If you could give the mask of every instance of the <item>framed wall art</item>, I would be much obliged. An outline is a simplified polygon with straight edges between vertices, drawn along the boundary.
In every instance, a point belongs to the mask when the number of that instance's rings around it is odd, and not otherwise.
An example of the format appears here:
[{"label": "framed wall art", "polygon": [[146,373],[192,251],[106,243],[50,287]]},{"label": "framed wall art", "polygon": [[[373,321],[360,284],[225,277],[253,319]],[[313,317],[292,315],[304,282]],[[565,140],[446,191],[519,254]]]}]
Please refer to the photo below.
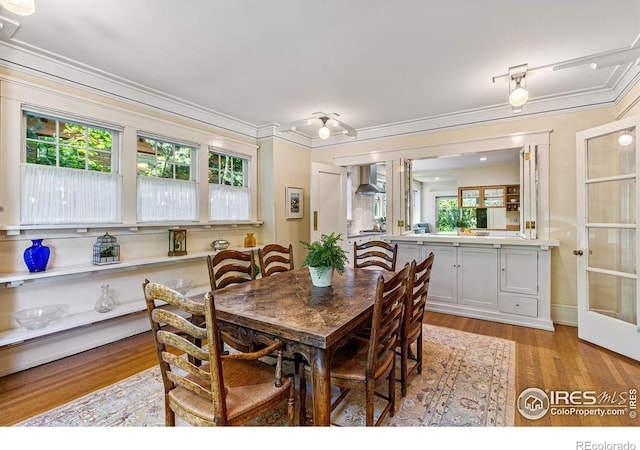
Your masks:
[{"label": "framed wall art", "polygon": [[294,187],[286,187],[286,198],[285,202],[286,208],[286,213],[285,215],[286,219],[298,219],[303,218],[303,189]]}]

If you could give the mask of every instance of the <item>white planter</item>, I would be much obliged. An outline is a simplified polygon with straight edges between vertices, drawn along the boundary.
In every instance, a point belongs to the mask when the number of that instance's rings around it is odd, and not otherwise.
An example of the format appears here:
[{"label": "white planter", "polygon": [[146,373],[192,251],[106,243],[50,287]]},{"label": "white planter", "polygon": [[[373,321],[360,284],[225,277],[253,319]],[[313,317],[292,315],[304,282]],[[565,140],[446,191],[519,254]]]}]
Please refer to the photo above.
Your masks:
[{"label": "white planter", "polygon": [[334,270],[331,268],[319,267],[309,267],[309,271],[312,281],[313,285],[317,287],[326,287],[331,286],[332,276]]}]

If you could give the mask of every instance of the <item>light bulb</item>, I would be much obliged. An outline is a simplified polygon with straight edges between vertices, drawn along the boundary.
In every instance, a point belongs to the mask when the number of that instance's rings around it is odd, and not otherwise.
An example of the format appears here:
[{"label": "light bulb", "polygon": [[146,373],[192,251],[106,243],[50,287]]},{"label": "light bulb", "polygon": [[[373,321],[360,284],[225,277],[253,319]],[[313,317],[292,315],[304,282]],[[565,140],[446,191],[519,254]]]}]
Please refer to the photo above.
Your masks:
[{"label": "light bulb", "polygon": [[326,125],[323,125],[319,130],[318,134],[320,138],[324,140],[325,139],[329,138],[331,133],[330,132],[329,128],[326,127]]},{"label": "light bulb", "polygon": [[619,136],[618,140],[619,144],[623,146],[627,146],[631,144],[633,141],[633,136],[627,132],[625,132],[625,133],[620,136]]},{"label": "light bulb", "polygon": [[528,99],[528,91],[520,86],[518,85],[511,93],[509,97],[509,102],[512,106],[516,106],[516,107],[524,105]]},{"label": "light bulb", "polygon": [[6,9],[14,14],[26,16],[33,14],[35,10],[35,0],[0,0],[0,4]]}]

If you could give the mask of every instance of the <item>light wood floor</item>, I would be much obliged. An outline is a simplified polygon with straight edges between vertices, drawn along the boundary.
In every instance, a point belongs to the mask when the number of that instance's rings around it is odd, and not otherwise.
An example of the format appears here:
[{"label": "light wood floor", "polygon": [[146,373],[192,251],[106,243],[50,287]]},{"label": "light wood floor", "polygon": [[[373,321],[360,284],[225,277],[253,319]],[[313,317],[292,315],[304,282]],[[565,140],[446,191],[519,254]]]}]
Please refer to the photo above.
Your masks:
[{"label": "light wood floor", "polygon": [[[535,387],[545,390],[588,390],[613,394],[640,388],[640,364],[630,359],[579,340],[576,328],[558,325],[555,332],[551,332],[485,321],[435,313],[426,313],[425,322],[470,332],[499,337],[515,341],[517,356],[516,383],[516,397],[526,388]],[[9,426],[134,374],[157,364],[151,333],[144,333],[102,347],[18,373],[0,378],[0,426]],[[559,416],[548,414],[540,420],[532,421],[522,417],[515,408],[515,426],[640,426],[640,419],[631,419],[629,415],[610,417],[580,417],[576,415]]]}]

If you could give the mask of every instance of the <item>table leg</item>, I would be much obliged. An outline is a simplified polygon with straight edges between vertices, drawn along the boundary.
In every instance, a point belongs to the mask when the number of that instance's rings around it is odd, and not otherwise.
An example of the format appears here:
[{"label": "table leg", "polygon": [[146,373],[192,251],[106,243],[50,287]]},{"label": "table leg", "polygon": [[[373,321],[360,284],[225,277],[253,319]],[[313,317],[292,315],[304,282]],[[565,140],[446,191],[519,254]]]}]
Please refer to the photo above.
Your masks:
[{"label": "table leg", "polygon": [[328,350],[315,347],[310,362],[311,366],[312,398],[313,396],[313,422],[315,426],[330,426],[331,393],[330,372],[330,353]]}]

